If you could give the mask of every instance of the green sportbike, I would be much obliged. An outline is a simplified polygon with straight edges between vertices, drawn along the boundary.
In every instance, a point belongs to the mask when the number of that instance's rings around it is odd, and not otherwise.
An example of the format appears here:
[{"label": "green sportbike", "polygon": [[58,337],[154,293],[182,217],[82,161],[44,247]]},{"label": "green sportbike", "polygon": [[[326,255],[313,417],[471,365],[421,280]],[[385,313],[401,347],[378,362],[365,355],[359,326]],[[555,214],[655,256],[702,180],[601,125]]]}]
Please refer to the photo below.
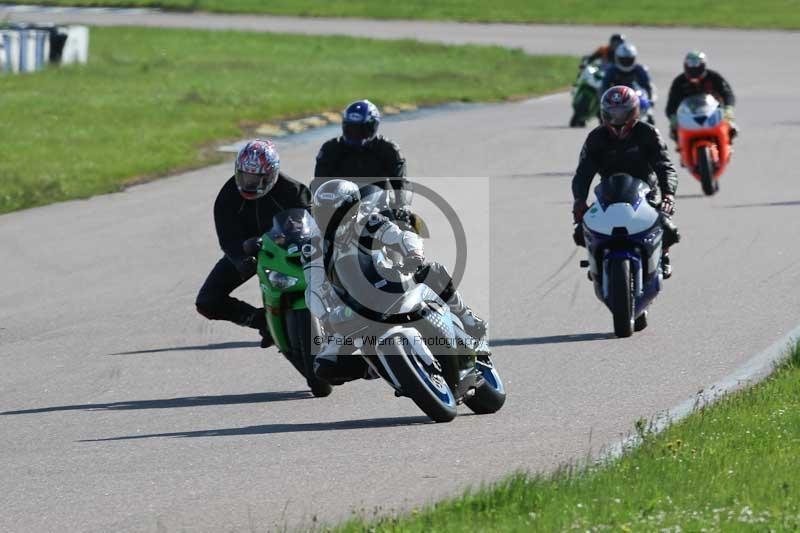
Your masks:
[{"label": "green sportbike", "polygon": [[599,63],[589,63],[582,67],[574,85],[572,91],[572,103],[573,113],[570,120],[570,127],[585,127],[587,122],[598,115],[599,109],[599,97],[598,92],[601,87],[604,75],[604,69]]},{"label": "green sportbike", "polygon": [[317,351],[314,339],[321,339],[322,332],[319,323],[306,306],[305,295],[306,284],[301,263],[301,247],[307,242],[316,226],[310,214],[303,208],[290,208],[273,217],[272,228],[258,239],[251,239],[244,244],[246,253],[257,257],[257,270],[269,331],[278,349],[304,377],[314,396],[321,397],[328,396],[332,390],[331,385],[315,377],[314,370],[314,359]]}]

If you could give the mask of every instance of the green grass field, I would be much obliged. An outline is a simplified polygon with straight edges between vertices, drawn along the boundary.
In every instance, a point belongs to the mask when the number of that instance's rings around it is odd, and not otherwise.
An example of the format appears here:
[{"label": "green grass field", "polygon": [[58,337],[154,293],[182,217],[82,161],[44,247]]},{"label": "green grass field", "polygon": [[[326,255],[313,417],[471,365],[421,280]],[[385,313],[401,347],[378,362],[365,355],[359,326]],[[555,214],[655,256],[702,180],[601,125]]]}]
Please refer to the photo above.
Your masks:
[{"label": "green grass field", "polygon": [[490,2],[479,0],[407,0],[403,2],[382,2],[371,0],[71,0],[21,1],[17,3],[73,5],[139,6],[160,7],[168,9],[263,13],[289,15],[382,18],[397,18],[503,22],[653,25],[719,26],[751,28],[800,28],[800,2],[796,0],[764,0],[757,2],[750,0],[675,0],[668,2],[657,0],[625,0],[614,2],[600,2],[596,0],[568,0],[560,2],[541,0],[501,0]]},{"label": "green grass field", "polygon": [[564,469],[551,476],[517,475],[496,486],[401,517],[374,522],[353,521],[342,527],[341,531],[447,532],[452,531],[693,531],[800,531],[800,348],[798,344],[787,362],[767,381],[728,397],[714,405],[699,411],[656,436],[641,429],[644,443],[617,461],[586,470]]},{"label": "green grass field", "polygon": [[405,41],[375,41],[337,37],[313,37],[250,33],[144,29],[93,29],[91,65],[51,70],[38,74],[0,77],[0,87],[3,127],[0,131],[0,213],[51,202],[113,191],[136,180],[219,160],[220,156],[211,148],[213,141],[242,137],[243,128],[276,118],[300,116],[326,110],[338,110],[354,99],[368,97],[379,103],[409,103],[428,104],[449,101],[499,100],[508,97],[543,93],[566,87],[574,78],[576,59],[565,57],[536,57],[497,47],[452,47]]}]

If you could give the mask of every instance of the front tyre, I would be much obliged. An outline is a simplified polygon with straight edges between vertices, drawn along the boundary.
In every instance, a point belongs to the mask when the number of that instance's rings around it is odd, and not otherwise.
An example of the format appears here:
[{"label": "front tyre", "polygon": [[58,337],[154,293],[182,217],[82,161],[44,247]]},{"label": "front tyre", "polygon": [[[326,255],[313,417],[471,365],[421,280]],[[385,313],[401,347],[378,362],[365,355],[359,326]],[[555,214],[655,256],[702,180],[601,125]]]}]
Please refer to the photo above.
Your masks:
[{"label": "front tyre", "polygon": [[412,399],[417,406],[430,418],[436,422],[448,422],[453,420],[457,414],[455,398],[440,369],[427,365],[423,361],[408,344],[405,338],[399,335],[394,335],[384,341],[379,351],[379,358],[399,383],[402,394]]},{"label": "front tyre", "polygon": [[579,90],[573,101],[573,108],[574,112],[570,120],[570,127],[586,127],[586,122],[590,113],[591,102],[588,95],[585,90]]},{"label": "front tyre", "polygon": [[610,260],[608,266],[608,291],[609,307],[613,316],[614,332],[617,337],[623,338],[630,337],[634,331],[634,281],[630,267],[630,260],[626,259],[615,258]]},{"label": "front tyre", "polygon": [[298,369],[302,368],[301,372],[304,376],[312,394],[316,397],[325,397],[331,394],[332,386],[326,382],[319,379],[314,372],[314,362],[316,355],[315,345],[312,341],[315,337],[319,337],[321,333],[318,320],[309,313],[308,309],[289,311],[287,318],[287,327],[289,335],[289,340]]},{"label": "front tyre", "polygon": [[477,414],[489,414],[497,412],[504,404],[506,399],[506,395],[502,381],[499,375],[490,361],[478,361],[476,364],[476,369],[482,376],[484,381],[477,387],[473,396],[464,401],[465,405]]},{"label": "front tyre", "polygon": [[698,148],[697,155],[697,170],[700,178],[702,189],[705,195],[712,195],[716,192],[717,188],[715,185],[713,177],[714,173],[714,167],[709,148],[707,146]]}]

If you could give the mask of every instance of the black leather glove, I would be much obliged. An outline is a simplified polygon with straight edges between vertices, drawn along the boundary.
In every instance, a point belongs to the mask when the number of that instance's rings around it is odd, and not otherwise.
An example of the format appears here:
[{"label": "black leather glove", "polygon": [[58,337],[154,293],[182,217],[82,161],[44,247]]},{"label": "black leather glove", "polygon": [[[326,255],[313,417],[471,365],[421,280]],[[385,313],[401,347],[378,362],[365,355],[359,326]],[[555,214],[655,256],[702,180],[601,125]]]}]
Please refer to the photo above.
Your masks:
[{"label": "black leather glove", "polygon": [[586,246],[585,238],[582,225],[580,224],[575,224],[573,231],[573,240],[576,245],[582,247]]},{"label": "black leather glove", "polygon": [[261,249],[263,243],[261,237],[253,237],[244,241],[242,246],[245,256],[255,257]]},{"label": "black leather glove", "polygon": [[577,224],[581,223],[585,214],[588,209],[588,207],[585,200],[575,200],[574,202],[572,211],[573,215],[573,222]]},{"label": "black leather glove", "polygon": [[675,201],[673,195],[668,194],[663,196],[660,208],[661,212],[668,216],[673,216],[675,209]]}]

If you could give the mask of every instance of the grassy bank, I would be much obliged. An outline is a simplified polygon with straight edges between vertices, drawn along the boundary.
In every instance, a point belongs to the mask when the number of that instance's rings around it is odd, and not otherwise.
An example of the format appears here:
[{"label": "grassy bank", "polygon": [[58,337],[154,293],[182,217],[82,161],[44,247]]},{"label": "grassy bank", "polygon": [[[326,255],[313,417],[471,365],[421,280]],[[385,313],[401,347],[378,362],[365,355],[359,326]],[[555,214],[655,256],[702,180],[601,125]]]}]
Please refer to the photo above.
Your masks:
[{"label": "grassy bank", "polygon": [[548,477],[516,476],[494,487],[397,519],[388,519],[375,523],[351,522],[340,529],[344,531],[380,530],[409,532],[448,531],[562,531],[576,529],[583,531],[797,531],[800,527],[800,348],[798,344],[787,362],[769,379],[754,387],[729,396],[713,406],[699,411],[658,435],[644,433],[644,443],[618,461],[583,472],[562,471]]},{"label": "grassy bank", "polygon": [[371,0],[350,0],[333,2],[325,0],[44,0],[24,3],[67,5],[144,6],[170,9],[313,16],[426,19],[504,22],[655,25],[714,26],[751,28],[800,28],[800,11],[797,0],[763,0],[759,2],[748,0],[709,1],[705,0],[675,0],[668,2],[657,0],[627,0],[609,3],[592,0],[571,0],[567,2],[556,2],[541,0],[501,0],[487,3],[480,0],[409,0],[402,2],[378,2]]},{"label": "grassy bank", "polygon": [[220,157],[209,147],[213,140],[241,137],[243,128],[276,118],[298,116],[325,110],[338,110],[356,98],[368,97],[379,103],[434,103],[446,101],[498,100],[513,96],[543,93],[568,86],[574,76],[575,59],[564,57],[534,57],[497,47],[453,47],[405,41],[376,41],[338,37],[313,37],[247,33],[125,28],[98,28],[92,30],[92,56],[89,66],[57,69],[30,75],[0,77],[4,128],[0,128],[0,212],[117,190],[132,180],[214,161]]}]

